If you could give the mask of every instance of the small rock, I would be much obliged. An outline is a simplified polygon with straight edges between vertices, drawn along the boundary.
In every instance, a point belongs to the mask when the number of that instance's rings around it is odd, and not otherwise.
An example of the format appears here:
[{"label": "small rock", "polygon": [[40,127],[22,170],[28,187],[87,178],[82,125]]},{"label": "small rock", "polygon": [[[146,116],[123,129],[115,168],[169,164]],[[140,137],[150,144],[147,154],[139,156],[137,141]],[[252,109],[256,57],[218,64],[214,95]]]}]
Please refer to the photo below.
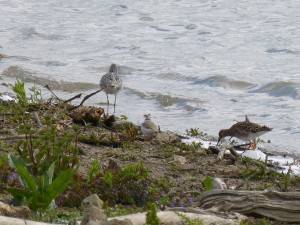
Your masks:
[{"label": "small rock", "polygon": [[175,162],[182,164],[185,164],[187,160],[186,159],[186,158],[182,156],[174,155],[174,157],[173,157]]},{"label": "small rock", "polygon": [[223,180],[219,178],[214,178],[213,181],[213,189],[227,189],[227,186]]},{"label": "small rock", "polygon": [[94,206],[98,207],[98,208],[102,209],[103,203],[103,201],[97,196],[99,195],[93,194],[88,197],[87,197],[82,201],[81,206],[84,208],[86,208],[93,205]]},{"label": "small rock", "polygon": [[84,199],[81,205],[83,207],[84,211],[84,216],[80,224],[81,225],[108,225],[108,221],[103,209],[102,210],[103,202],[103,201],[99,199],[99,198],[96,194],[92,194],[92,195]]},{"label": "small rock", "polygon": [[156,142],[158,142],[158,144],[175,143],[181,142],[181,140],[176,133],[174,133],[170,131],[163,131],[165,132],[161,132],[157,133],[156,138]]},{"label": "small rock", "polygon": [[266,158],[266,154],[265,154],[259,150],[249,150],[245,151],[242,155],[242,157],[248,157],[253,159],[258,160],[265,162]]},{"label": "small rock", "polygon": [[23,219],[29,218],[29,217],[31,213],[30,209],[26,206],[22,206],[16,207],[6,204],[2,202],[0,202],[0,215],[12,217],[25,218]]}]

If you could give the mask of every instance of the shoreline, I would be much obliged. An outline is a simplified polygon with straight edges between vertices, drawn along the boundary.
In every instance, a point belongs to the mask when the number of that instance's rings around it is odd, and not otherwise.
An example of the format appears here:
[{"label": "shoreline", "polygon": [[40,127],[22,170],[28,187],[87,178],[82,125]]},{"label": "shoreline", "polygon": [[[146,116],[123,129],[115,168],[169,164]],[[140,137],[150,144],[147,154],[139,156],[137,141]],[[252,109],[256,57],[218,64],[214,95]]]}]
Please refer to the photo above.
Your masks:
[{"label": "shoreline", "polygon": [[[9,137],[18,134],[20,125],[28,123],[32,125],[33,134],[39,135],[39,127],[31,112],[36,112],[42,123],[41,128],[48,130],[49,125],[53,126],[57,138],[69,133],[78,133],[76,144],[79,152],[78,156],[79,167],[77,172],[83,181],[88,183],[87,177],[94,161],[97,160],[98,169],[96,171],[100,175],[106,171],[114,171],[118,173],[126,168],[142,164],[144,173],[149,175],[147,182],[153,182],[156,197],[147,196],[148,200],[170,207],[182,206],[187,207],[199,207],[200,193],[207,191],[204,181],[210,177],[216,177],[222,179],[229,188],[237,191],[242,190],[263,190],[267,189],[292,192],[300,189],[300,183],[297,183],[297,176],[290,176],[287,184],[283,185],[285,175],[267,170],[264,163],[232,157],[230,154],[225,154],[221,160],[209,150],[196,143],[190,145],[183,143],[175,133],[169,132],[158,133],[155,139],[148,141],[141,135],[139,127],[125,118],[110,122],[110,117],[103,117],[104,109],[91,106],[83,106],[70,112],[71,105],[65,104],[48,99],[40,103],[28,104],[24,108],[13,102],[6,105],[2,102],[2,111],[6,110],[11,113],[20,113],[21,117],[16,114],[14,122],[10,121],[10,115],[4,115],[2,137]],[[81,190],[90,190],[83,186],[73,184],[58,198],[60,207],[71,201],[66,197],[70,195],[77,198],[77,203],[81,202],[85,196],[81,195]],[[101,199],[114,206],[121,200],[106,196],[100,191]],[[7,139],[6,143],[8,150],[17,154],[14,149],[16,141]],[[146,187],[135,187],[143,197]],[[86,117],[87,112],[91,113],[94,122],[88,120],[92,117]],[[80,116],[79,123],[74,124],[75,117]],[[112,187],[114,191],[119,188],[116,182]],[[162,196],[168,196],[167,200]],[[47,125],[47,121],[52,121]]]}]

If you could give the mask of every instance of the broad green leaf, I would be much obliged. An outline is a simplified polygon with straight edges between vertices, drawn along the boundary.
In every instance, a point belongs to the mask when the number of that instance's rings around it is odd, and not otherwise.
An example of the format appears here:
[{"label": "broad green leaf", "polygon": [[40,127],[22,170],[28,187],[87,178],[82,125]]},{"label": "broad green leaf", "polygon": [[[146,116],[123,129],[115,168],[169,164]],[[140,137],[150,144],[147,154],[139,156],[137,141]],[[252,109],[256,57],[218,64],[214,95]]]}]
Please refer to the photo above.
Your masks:
[{"label": "broad green leaf", "polygon": [[55,162],[53,162],[50,166],[46,172],[43,177],[45,178],[45,185],[46,187],[52,183],[52,182],[54,171]]},{"label": "broad green leaf", "polygon": [[12,155],[8,154],[8,156],[11,160],[12,163],[19,175],[25,183],[25,184],[31,191],[36,190],[36,182],[34,176],[31,175],[28,171],[23,161],[14,155]]},{"label": "broad green leaf", "polygon": [[44,192],[46,189],[52,182],[53,177],[54,169],[55,162],[53,162],[49,167],[47,171],[45,171],[43,175],[38,182],[38,188],[41,195],[43,198]]},{"label": "broad green leaf", "polygon": [[7,188],[6,190],[13,195],[14,198],[19,202],[21,202],[23,198],[28,199],[34,195],[32,191],[28,190],[26,190],[18,188],[10,187],[11,188]]},{"label": "broad green leaf", "polygon": [[213,187],[213,178],[212,178],[208,176],[202,181],[202,182],[205,188],[205,190],[211,190]]},{"label": "broad green leaf", "polygon": [[56,197],[68,187],[68,185],[72,179],[73,174],[74,170],[70,169],[66,169],[66,170],[60,172],[58,175],[52,182],[49,186],[45,187],[43,199],[44,204],[45,202],[46,208],[43,209],[45,210],[48,207],[52,200]]}]

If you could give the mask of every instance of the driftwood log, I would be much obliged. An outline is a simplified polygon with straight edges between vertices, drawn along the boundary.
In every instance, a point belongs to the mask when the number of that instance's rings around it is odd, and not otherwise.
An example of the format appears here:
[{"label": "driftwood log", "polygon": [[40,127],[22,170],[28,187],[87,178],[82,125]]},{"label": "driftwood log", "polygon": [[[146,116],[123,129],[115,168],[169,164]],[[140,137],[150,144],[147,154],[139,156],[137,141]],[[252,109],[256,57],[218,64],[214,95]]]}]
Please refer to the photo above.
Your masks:
[{"label": "driftwood log", "polygon": [[284,222],[300,222],[300,192],[288,192],[266,191],[245,191],[223,190],[213,190],[203,193],[200,199],[200,207],[206,209],[210,208],[215,207],[222,211],[230,211],[239,213],[248,216],[261,216],[273,219]]}]

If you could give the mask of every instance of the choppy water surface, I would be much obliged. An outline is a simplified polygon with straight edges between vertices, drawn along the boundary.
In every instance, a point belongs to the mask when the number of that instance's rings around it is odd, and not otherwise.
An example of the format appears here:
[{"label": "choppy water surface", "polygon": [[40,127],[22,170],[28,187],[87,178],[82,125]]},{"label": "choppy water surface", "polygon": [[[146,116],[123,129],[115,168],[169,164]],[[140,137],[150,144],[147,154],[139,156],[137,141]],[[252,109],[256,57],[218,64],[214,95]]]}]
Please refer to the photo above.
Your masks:
[{"label": "choppy water surface", "polygon": [[[234,119],[243,120],[246,113],[253,122],[263,123],[275,129],[262,137],[266,140],[270,139],[281,150],[300,152],[300,23],[300,2],[292,0],[241,1],[235,0],[148,1],[108,1],[102,0],[70,1],[40,1],[2,0],[0,4],[0,72],[3,80],[20,77],[30,82],[49,83],[61,94],[69,96],[82,92],[89,93],[97,88],[101,75],[105,73],[112,62],[120,64],[124,87],[117,100],[117,114],[126,114],[133,121],[139,123],[143,120],[142,114],[150,113],[161,128],[184,132],[186,128],[197,127],[211,135],[217,135],[219,129],[231,126]],[[87,104],[97,104],[105,102],[106,98],[103,93],[88,100]]]}]

